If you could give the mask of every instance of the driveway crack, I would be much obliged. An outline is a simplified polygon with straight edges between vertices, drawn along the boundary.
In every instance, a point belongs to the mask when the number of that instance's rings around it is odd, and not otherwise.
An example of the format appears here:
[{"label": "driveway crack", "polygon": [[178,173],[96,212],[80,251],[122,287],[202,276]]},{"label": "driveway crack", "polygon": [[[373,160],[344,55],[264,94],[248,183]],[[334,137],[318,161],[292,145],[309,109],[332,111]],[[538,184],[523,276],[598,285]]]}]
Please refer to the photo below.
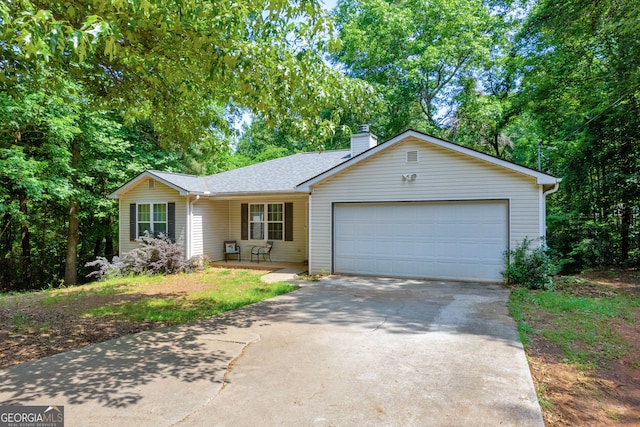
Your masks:
[{"label": "driveway crack", "polygon": [[226,366],[224,374],[221,381],[221,385],[217,392],[212,396],[198,408],[185,416],[173,424],[172,426],[184,425],[188,424],[187,420],[193,415],[201,411],[218,397],[226,387],[228,377],[233,367],[243,356],[250,345],[260,341],[262,337],[258,336],[252,340],[246,341],[226,340],[216,339],[215,341],[243,344],[243,346],[239,354],[230,360]]},{"label": "driveway crack", "polygon": [[368,333],[372,333],[379,329],[381,326],[385,324],[387,320],[387,316],[385,316],[383,320],[374,328],[372,330],[368,331]]}]

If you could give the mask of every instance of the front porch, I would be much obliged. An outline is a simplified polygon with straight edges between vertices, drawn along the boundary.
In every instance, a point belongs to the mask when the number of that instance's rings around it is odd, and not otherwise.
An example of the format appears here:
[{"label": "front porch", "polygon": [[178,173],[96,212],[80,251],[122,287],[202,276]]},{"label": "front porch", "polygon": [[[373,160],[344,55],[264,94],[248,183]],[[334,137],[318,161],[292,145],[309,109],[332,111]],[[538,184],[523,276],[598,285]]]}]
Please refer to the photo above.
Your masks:
[{"label": "front porch", "polygon": [[211,267],[220,268],[247,269],[251,269],[268,271],[285,270],[289,272],[295,272],[295,274],[301,274],[307,272],[309,266],[305,263],[286,262],[274,261],[270,262],[260,260],[259,264],[255,259],[252,263],[249,259],[243,259],[239,261],[234,259],[226,262],[224,260],[208,262]]}]

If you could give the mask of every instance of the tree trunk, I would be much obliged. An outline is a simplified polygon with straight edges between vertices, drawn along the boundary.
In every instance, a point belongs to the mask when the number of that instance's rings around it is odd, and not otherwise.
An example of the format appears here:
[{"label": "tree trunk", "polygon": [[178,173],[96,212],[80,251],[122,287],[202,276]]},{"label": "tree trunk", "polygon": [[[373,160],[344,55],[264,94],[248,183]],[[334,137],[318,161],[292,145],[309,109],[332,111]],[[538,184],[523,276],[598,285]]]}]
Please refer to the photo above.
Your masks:
[{"label": "tree trunk", "polygon": [[630,234],[632,214],[631,208],[629,204],[625,204],[622,210],[621,217],[621,260],[624,264],[629,259],[630,243]]},{"label": "tree trunk", "polygon": [[45,268],[46,239],[47,223],[47,203],[45,199],[42,204],[42,213],[43,213],[42,217],[41,240],[40,246],[39,265],[40,271],[43,272]]},{"label": "tree trunk", "polygon": [[21,249],[22,285],[25,288],[30,288],[32,284],[32,273],[31,256],[30,237],[30,233],[27,219],[28,215],[27,200],[26,190],[22,189],[19,192],[19,207],[20,211],[24,217],[21,223]]},{"label": "tree trunk", "polygon": [[94,258],[100,256],[101,256],[102,238],[99,237],[95,239],[94,244],[93,254]]},{"label": "tree trunk", "polygon": [[629,260],[630,244],[630,232],[632,220],[632,211],[631,207],[633,202],[634,196],[637,190],[628,184],[629,178],[633,176],[633,143],[631,138],[621,136],[620,156],[621,160],[621,171],[626,184],[624,184],[620,192],[622,208],[621,217],[621,262],[624,263]]},{"label": "tree trunk", "polygon": [[[67,247],[65,269],[65,274],[64,283],[68,286],[77,284],[78,243],[79,241],[79,221],[77,216],[79,212],[79,203],[72,194],[69,206],[68,225]],[[72,159],[72,166],[74,175],[72,179],[74,190],[77,189],[78,183],[77,181],[76,170],[80,162],[80,147],[78,141],[74,139],[71,143]]]},{"label": "tree trunk", "polygon": [[114,255],[114,245],[113,238],[111,234],[112,230],[112,217],[108,216],[105,221],[106,221],[105,228],[107,231],[105,238],[105,257],[111,261]]},{"label": "tree trunk", "polygon": [[77,284],[77,251],[79,236],[79,222],[77,216],[79,209],[79,205],[75,200],[71,200],[70,205],[68,219],[69,224],[68,227],[67,246],[64,283],[68,286]]}]

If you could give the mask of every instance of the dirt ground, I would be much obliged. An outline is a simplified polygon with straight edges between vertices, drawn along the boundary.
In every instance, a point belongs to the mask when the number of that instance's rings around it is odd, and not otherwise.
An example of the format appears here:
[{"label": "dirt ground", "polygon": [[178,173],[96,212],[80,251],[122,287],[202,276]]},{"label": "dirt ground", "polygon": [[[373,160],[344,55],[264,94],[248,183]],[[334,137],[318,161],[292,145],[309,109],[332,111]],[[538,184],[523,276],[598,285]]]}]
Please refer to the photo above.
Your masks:
[{"label": "dirt ground", "polygon": [[[637,320],[632,324],[617,320],[613,329],[632,345],[632,349],[623,358],[609,362],[595,370],[579,370],[564,361],[559,348],[541,336],[534,336],[528,345],[527,354],[533,378],[541,400],[546,426],[640,426],[640,314],[636,313]],[[133,292],[104,295],[88,292],[86,297],[78,298],[69,303],[46,305],[41,302],[43,295],[8,297],[0,307],[0,369],[6,367],[125,335],[164,326],[157,322],[136,322],[96,317],[85,317],[80,314],[87,309],[126,300],[131,301],[151,296],[169,298],[178,298],[205,290],[210,284],[192,280],[187,285],[185,276],[177,276],[162,283],[138,288]],[[640,295],[640,272],[618,272],[614,275],[606,272],[581,275],[588,282],[574,289],[579,295],[607,297],[622,293]],[[527,319],[533,328],[544,323],[546,319]],[[15,330],[17,312],[24,326]]]},{"label": "dirt ground", "polygon": [[91,285],[59,290],[60,294],[69,293],[82,293],[82,296],[71,298],[52,305],[44,303],[45,293],[5,297],[0,306],[0,369],[21,363],[116,338],[121,336],[165,326],[164,322],[137,322],[126,320],[118,320],[107,317],[90,317],[81,315],[92,308],[124,302],[132,302],[150,297],[176,299],[206,291],[216,284],[201,280],[199,274],[167,276],[161,283],[151,283],[121,292],[104,293],[94,292],[101,284]]},{"label": "dirt ground", "polygon": [[[640,426],[640,312],[635,312],[635,322],[630,324],[621,320],[614,321],[612,330],[623,337],[631,346],[630,351],[620,359],[604,362],[597,369],[581,370],[563,360],[561,349],[542,336],[532,337],[527,349],[527,354],[532,375],[541,400],[545,424],[550,427],[559,426]],[[612,297],[618,294],[628,294],[640,296],[640,273],[636,271],[616,272],[615,276],[606,271],[581,275],[587,282],[577,287],[573,287],[572,292],[581,296]],[[545,324],[545,319],[527,319],[528,323],[535,329]]]}]

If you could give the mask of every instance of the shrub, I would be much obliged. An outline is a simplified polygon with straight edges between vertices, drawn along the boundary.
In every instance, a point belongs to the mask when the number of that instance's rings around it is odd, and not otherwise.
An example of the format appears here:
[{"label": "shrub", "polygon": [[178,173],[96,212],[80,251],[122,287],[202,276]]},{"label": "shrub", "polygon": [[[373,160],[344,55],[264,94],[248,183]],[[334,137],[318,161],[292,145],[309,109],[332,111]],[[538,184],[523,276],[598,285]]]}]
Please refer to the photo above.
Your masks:
[{"label": "shrub", "polygon": [[193,257],[188,260],[184,258],[182,246],[174,242],[164,234],[154,237],[147,234],[141,238],[141,246],[125,254],[122,258],[114,257],[112,263],[103,257],[99,257],[94,261],[87,263],[86,267],[98,268],[86,276],[100,280],[104,278],[134,274],[172,274],[182,272],[192,272],[201,268],[203,264],[201,257]]},{"label": "shrub", "polygon": [[543,244],[531,250],[531,240],[525,238],[515,249],[505,251],[504,255],[506,264],[506,269],[502,274],[507,284],[519,285],[531,289],[551,289],[552,285],[552,280],[550,275],[554,273],[555,268],[546,250],[546,246]]}]

